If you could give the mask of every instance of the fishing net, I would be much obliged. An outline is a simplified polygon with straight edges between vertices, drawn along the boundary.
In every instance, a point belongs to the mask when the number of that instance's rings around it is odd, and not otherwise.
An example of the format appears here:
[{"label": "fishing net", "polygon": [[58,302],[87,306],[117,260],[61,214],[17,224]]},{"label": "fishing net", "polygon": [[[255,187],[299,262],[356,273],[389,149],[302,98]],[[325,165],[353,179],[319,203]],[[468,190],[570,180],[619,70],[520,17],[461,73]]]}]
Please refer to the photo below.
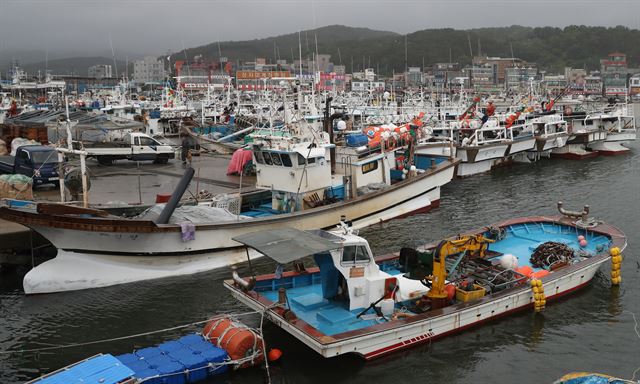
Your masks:
[{"label": "fishing net", "polygon": [[555,242],[545,242],[537,247],[531,255],[530,260],[532,266],[540,268],[548,267],[556,263],[563,262],[567,262],[574,257],[574,252],[572,248],[563,243]]}]

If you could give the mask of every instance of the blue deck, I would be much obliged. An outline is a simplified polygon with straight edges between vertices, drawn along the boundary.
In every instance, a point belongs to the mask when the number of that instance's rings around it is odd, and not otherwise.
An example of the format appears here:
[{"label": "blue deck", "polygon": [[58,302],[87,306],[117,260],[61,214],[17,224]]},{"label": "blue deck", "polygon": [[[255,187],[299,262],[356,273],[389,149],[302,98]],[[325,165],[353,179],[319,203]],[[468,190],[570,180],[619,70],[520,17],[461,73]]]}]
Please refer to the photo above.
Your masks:
[{"label": "blue deck", "polygon": [[[300,318],[322,332],[327,335],[333,335],[344,332],[363,328],[380,323],[375,319],[366,320],[356,317],[363,309],[348,311],[348,302],[322,299],[322,288],[320,284],[313,284],[286,289],[292,311]],[[262,295],[275,302],[278,298],[278,291],[271,291],[261,292]]]},{"label": "blue deck", "polygon": [[[331,335],[368,327],[385,320],[364,316],[360,318],[355,317],[362,309],[348,311],[348,301],[323,298],[320,273],[312,273],[262,281],[258,282],[256,289],[265,297],[274,302],[278,301],[278,289],[282,287],[286,288],[288,300],[292,310],[298,317],[326,335]],[[530,257],[536,247],[545,242],[550,241],[565,243],[576,251],[580,250],[593,254],[607,250],[611,243],[609,238],[602,235],[591,233],[566,226],[538,222],[510,226],[506,229],[505,238],[489,245],[489,249],[504,254],[512,254],[518,258],[519,266],[531,266]],[[392,275],[400,274],[396,261],[380,264],[381,270]],[[588,243],[587,247],[582,248],[578,245],[577,235],[584,235]],[[366,314],[373,314],[372,310]],[[537,271],[541,268],[532,268]]]},{"label": "blue deck", "polygon": [[[508,226],[505,239],[489,245],[488,249],[494,251],[506,254],[511,254],[517,257],[519,266],[531,266],[530,257],[534,250],[540,245],[545,242],[552,241],[563,243],[575,250],[582,250],[594,255],[603,249],[607,249],[611,242],[609,238],[605,236],[592,233],[582,230],[578,232],[575,228],[547,223],[537,222]],[[577,239],[578,235],[584,235],[587,241],[587,245],[584,249],[580,247]],[[541,268],[532,268],[538,270]]]}]

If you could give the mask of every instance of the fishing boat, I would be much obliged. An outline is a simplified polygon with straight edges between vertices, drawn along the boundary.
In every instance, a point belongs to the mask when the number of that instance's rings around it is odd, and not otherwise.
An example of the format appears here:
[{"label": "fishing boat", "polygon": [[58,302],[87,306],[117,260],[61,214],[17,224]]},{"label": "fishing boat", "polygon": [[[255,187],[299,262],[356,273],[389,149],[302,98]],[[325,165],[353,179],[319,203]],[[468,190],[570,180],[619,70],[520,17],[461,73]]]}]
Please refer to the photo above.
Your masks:
[{"label": "fishing boat", "polygon": [[0,217],[29,227],[51,242],[59,250],[55,258],[37,266],[25,275],[23,283],[25,293],[44,293],[100,287],[149,279],[190,274],[227,266],[237,262],[243,258],[242,246],[231,238],[252,232],[294,226],[301,229],[329,228],[339,224],[341,215],[348,215],[358,228],[420,212],[426,212],[439,205],[441,187],[453,178],[457,160],[448,158],[406,157],[402,148],[386,151],[356,144],[336,147],[321,116],[310,117],[285,131],[274,129],[254,133],[251,151],[257,172],[256,191],[241,194],[219,196],[199,201],[197,206],[179,205],[180,201],[195,171],[189,167],[168,204],[151,207],[130,206],[124,208],[92,207],[85,208],[67,205],[6,200],[0,210]]},{"label": "fishing boat", "polygon": [[532,161],[539,159],[541,157],[550,157],[552,150],[556,148],[563,148],[569,137],[567,122],[558,114],[552,114],[534,117],[527,122],[533,125],[536,142],[535,148],[527,151],[527,157]]},{"label": "fishing boat", "polygon": [[[612,284],[620,284],[621,251],[626,247],[626,237],[619,229],[588,217],[588,205],[581,211],[567,211],[558,203],[561,215],[552,217],[538,216],[513,219],[417,248],[402,248],[399,252],[374,257],[366,240],[358,236],[345,222],[335,231],[304,231],[291,229],[262,232],[237,236],[235,240],[275,261],[277,265],[275,274],[241,277],[236,269],[224,284],[234,297],[251,308],[262,312],[278,326],[324,357],[355,354],[368,360],[446,336],[514,312],[528,309],[543,310],[547,302],[572,292],[587,285],[601,265],[611,260]],[[306,267],[302,261],[311,255],[316,267]],[[285,271],[285,266],[291,262],[294,270]]]},{"label": "fishing boat", "polygon": [[601,118],[597,115],[592,115],[585,112],[577,112],[579,113],[565,114],[564,117],[568,123],[569,131],[570,135],[564,147],[553,149],[551,153],[552,157],[556,157],[570,159],[581,159],[594,157],[598,155],[598,151],[591,149],[602,144],[606,140],[607,132],[601,124]]},{"label": "fishing boat", "polygon": [[610,155],[623,154],[628,152],[629,148],[623,145],[636,140],[636,135],[635,118],[632,111],[632,107],[627,104],[616,105],[605,108],[604,112],[599,115],[600,124],[606,132],[606,137],[604,141],[599,141],[589,146],[591,150],[596,151],[601,155]]}]

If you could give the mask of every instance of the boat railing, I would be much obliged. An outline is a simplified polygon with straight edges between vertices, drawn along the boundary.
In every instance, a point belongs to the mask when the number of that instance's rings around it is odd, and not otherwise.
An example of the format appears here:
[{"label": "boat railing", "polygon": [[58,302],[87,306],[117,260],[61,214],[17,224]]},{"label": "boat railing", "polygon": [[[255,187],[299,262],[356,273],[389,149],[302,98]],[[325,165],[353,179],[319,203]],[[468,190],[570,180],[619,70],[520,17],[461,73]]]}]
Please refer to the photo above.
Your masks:
[{"label": "boat railing", "polygon": [[476,146],[494,143],[503,142],[506,140],[512,140],[512,133],[508,132],[507,128],[499,126],[493,127],[484,127],[476,129],[469,137],[468,145]]},{"label": "boat railing", "polygon": [[555,122],[549,122],[544,124],[544,137],[550,137],[562,135],[568,133],[568,123],[563,120]]}]

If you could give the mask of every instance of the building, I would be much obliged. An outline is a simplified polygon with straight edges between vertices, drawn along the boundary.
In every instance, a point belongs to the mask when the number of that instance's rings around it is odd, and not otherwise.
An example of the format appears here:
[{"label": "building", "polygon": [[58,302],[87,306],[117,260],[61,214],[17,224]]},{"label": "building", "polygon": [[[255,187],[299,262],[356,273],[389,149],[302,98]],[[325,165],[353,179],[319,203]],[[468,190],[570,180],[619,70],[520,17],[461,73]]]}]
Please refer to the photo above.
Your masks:
[{"label": "building", "polygon": [[629,95],[631,96],[635,96],[637,99],[640,95],[640,74],[634,74],[629,80]]},{"label": "building", "polygon": [[409,67],[407,72],[405,76],[406,84],[409,87],[420,87],[423,83],[423,74],[420,67]]},{"label": "building", "polygon": [[528,89],[532,81],[538,77],[538,71],[536,65],[531,64],[526,67],[518,67],[520,66],[506,68],[506,74],[505,85],[506,89]]},{"label": "building", "polygon": [[249,90],[251,91],[256,90],[273,89],[278,87],[283,80],[293,80],[295,79],[289,71],[258,71],[244,70],[236,72],[236,88],[240,90]]},{"label": "building", "polygon": [[142,60],[134,61],[133,76],[133,81],[138,84],[157,83],[163,82],[165,78],[165,72],[164,63],[156,58],[151,56],[147,56]]},{"label": "building", "polygon": [[568,94],[585,94],[585,90],[587,73],[585,69],[578,69],[569,67],[565,67],[565,78],[567,82],[567,86],[569,87]]},{"label": "building", "polygon": [[229,76],[232,68],[231,63],[227,63],[224,69],[220,69],[220,64],[215,61],[207,61],[203,60],[202,56],[198,55],[190,62],[179,60],[174,63],[175,75],[182,88],[186,90],[200,91],[208,89],[212,83],[223,81],[225,73]]},{"label": "building", "polygon": [[604,93],[605,96],[623,96],[627,94],[627,78],[628,70],[626,56],[625,54],[619,52],[609,53],[608,58],[600,60],[601,66],[601,75],[603,83]]},{"label": "building", "polygon": [[95,65],[88,68],[88,77],[98,79],[111,78],[113,77],[111,65],[107,65],[101,64],[99,65]]},{"label": "building", "polygon": [[564,75],[545,75],[542,81],[543,85],[548,92],[552,94],[558,94],[564,91],[567,85],[567,81]]},{"label": "building", "polygon": [[376,78],[376,76],[375,72],[373,68],[368,68],[361,72],[355,72],[351,75],[353,75],[353,80],[355,81],[359,81],[374,82]]},{"label": "building", "polygon": [[317,78],[316,89],[320,91],[332,91],[341,92],[345,91],[346,87],[346,79],[344,74],[339,74],[334,72],[328,73],[318,72],[319,76]]},{"label": "building", "polygon": [[385,92],[385,81],[368,81],[351,81],[351,90],[357,92]]},{"label": "building", "polygon": [[506,69],[510,67],[529,67],[530,65],[526,61],[516,58],[505,58],[497,57],[479,56],[475,56],[472,61],[473,66],[482,66],[486,65],[490,66],[494,66],[495,75],[494,84],[498,84],[500,85],[505,84],[506,78]]},{"label": "building", "polygon": [[585,76],[584,95],[591,96],[601,96],[603,93],[603,83],[601,77],[593,74],[589,74],[591,75]]},{"label": "building", "polygon": [[471,67],[471,85],[476,91],[487,92],[493,92],[499,90],[497,78],[497,65],[493,63],[485,63],[483,64],[476,64]]},{"label": "building", "polygon": [[450,77],[452,80],[454,76],[449,76],[451,72],[456,72],[460,70],[460,67],[458,63],[435,63],[432,67],[433,82],[428,84],[438,87],[444,88],[448,84]]}]

